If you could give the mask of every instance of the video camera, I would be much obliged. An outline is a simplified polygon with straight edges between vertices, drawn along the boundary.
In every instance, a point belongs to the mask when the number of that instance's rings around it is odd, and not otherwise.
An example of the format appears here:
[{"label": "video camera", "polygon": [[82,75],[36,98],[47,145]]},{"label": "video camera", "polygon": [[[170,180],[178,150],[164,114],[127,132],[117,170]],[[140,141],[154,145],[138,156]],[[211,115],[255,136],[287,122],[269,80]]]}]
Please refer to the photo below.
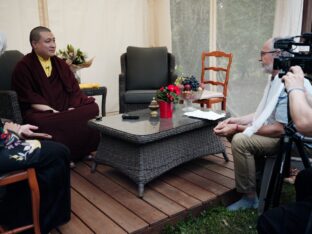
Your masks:
[{"label": "video camera", "polygon": [[[312,33],[305,33],[301,35],[277,40],[274,44],[274,49],[281,49],[281,55],[277,58],[274,59],[273,70],[280,70],[279,77],[281,77],[286,74],[291,66],[297,65],[301,67],[304,73],[312,74]],[[297,42],[295,39],[296,38],[302,39]]]}]

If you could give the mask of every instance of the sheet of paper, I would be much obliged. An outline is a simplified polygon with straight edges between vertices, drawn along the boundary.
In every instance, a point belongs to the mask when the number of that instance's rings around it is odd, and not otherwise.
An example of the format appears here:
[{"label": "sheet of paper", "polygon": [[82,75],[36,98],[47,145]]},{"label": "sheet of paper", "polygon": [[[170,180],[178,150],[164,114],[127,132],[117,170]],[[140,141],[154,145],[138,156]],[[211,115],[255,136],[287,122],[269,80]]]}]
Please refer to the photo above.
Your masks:
[{"label": "sheet of paper", "polygon": [[219,114],[212,111],[205,111],[197,110],[195,111],[189,112],[185,112],[184,115],[191,117],[200,118],[202,119],[215,120],[225,117],[225,113]]}]

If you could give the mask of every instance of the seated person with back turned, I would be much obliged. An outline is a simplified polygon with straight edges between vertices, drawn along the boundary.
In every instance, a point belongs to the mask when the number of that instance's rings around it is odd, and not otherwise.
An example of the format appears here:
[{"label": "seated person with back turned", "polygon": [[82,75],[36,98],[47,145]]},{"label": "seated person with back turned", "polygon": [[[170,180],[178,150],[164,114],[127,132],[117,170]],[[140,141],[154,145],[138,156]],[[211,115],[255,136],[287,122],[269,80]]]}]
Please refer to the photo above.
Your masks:
[{"label": "seated person with back turned", "polygon": [[[263,160],[265,155],[273,155],[277,153],[279,149],[280,136],[284,133],[284,125],[288,123],[287,112],[287,95],[284,90],[284,86],[281,80],[278,76],[278,71],[273,69],[273,62],[275,57],[279,56],[280,50],[274,48],[274,42],[281,38],[272,38],[264,43],[261,53],[261,60],[262,66],[265,72],[271,75],[269,79],[261,101],[255,113],[241,117],[232,117],[218,124],[214,129],[215,133],[221,136],[225,136],[231,139],[232,148],[232,152],[234,160],[234,166],[236,187],[237,191],[243,194],[243,198],[226,208],[231,211],[235,211],[239,209],[254,208],[258,208],[258,198],[256,192],[256,160]],[[312,88],[310,83],[306,79],[305,86],[312,94]]]},{"label": "seated person with back turned", "polygon": [[[25,138],[32,138],[36,137],[50,139],[51,135],[40,133],[34,133],[33,130],[39,129],[35,126],[31,125],[20,125],[7,122],[4,125],[0,118],[0,176],[13,171],[26,169],[31,167],[35,168],[40,194],[40,225],[41,233],[45,234],[60,225],[69,221],[71,212],[70,195],[70,180],[69,157],[69,149],[62,144],[51,141],[25,140]],[[4,225],[10,229],[26,225],[32,223],[31,195],[26,181],[12,184],[5,187],[6,191],[1,199],[0,206],[0,225]]]},{"label": "seated person with back turned", "polygon": [[21,61],[16,66],[12,76],[12,88],[17,92],[22,111],[22,115],[25,123],[29,123],[40,127],[40,130],[51,135],[53,140],[64,144],[69,147],[71,154],[71,160],[76,161],[96,150],[99,140],[99,131],[87,127],[87,121],[95,117],[99,113],[99,109],[93,97],[88,97],[82,93],[76,80],[74,75],[65,61],[55,56],[56,47],[55,38],[50,29],[40,26],[31,30],[30,35],[30,43],[32,47],[32,52],[23,57]]},{"label": "seated person with back turned", "polygon": [[[312,233],[312,168],[308,168],[300,172],[297,176],[295,181],[296,197],[296,202],[269,210],[259,217],[257,229],[260,234],[279,234]],[[290,112],[292,119],[297,131],[307,136],[312,136],[312,96],[307,94],[304,85],[304,75],[302,69],[298,66],[290,67],[290,71],[282,78],[285,82],[285,86],[288,94],[290,108]]]}]

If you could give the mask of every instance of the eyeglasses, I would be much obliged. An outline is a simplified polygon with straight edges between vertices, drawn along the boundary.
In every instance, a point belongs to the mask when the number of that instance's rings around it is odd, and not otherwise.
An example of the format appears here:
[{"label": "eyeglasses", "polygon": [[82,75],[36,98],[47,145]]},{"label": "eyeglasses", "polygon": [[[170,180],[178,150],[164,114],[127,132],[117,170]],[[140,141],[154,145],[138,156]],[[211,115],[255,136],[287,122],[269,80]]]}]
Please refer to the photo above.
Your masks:
[{"label": "eyeglasses", "polygon": [[262,57],[266,54],[271,53],[275,53],[278,51],[276,50],[272,51],[266,51],[268,52],[262,51],[260,53],[261,58]]}]

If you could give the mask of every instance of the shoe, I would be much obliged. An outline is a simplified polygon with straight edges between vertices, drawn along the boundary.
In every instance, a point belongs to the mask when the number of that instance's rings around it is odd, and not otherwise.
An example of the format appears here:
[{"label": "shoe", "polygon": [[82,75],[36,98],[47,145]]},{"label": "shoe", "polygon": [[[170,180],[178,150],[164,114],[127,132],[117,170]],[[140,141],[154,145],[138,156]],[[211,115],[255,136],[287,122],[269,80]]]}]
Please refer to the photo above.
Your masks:
[{"label": "shoe", "polygon": [[290,168],[289,177],[284,178],[284,182],[291,184],[294,184],[296,179],[296,177],[300,171],[299,169],[295,168]]},{"label": "shoe", "polygon": [[259,204],[259,201],[257,196],[254,198],[248,198],[247,196],[243,196],[241,199],[227,207],[227,210],[230,211],[236,211],[241,209],[241,210],[253,208],[253,209],[257,209]]}]

